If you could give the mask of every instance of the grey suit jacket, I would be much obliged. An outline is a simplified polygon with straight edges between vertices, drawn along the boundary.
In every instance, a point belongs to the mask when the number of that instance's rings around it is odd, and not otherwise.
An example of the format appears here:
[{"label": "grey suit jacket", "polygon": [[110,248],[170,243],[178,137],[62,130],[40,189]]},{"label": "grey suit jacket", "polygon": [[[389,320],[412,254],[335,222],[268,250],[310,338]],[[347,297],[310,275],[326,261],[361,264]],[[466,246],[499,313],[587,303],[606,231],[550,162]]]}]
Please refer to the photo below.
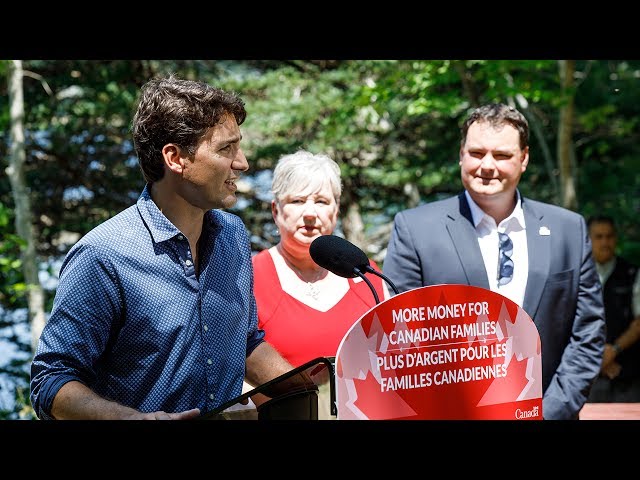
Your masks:
[{"label": "grey suit jacket", "polygon": [[[581,215],[560,207],[522,198],[526,226],[529,263],[528,279],[522,307],[534,321],[540,335],[542,355],[543,391],[543,418],[548,419],[576,419],[599,372],[604,349],[605,335],[604,310],[601,287],[591,252],[591,245],[585,220]],[[434,202],[400,212],[396,216],[382,272],[391,279],[401,292],[424,286],[442,284],[466,284],[489,289],[489,283],[467,200],[463,192],[457,196]],[[550,235],[541,235],[540,230],[544,226]]]}]

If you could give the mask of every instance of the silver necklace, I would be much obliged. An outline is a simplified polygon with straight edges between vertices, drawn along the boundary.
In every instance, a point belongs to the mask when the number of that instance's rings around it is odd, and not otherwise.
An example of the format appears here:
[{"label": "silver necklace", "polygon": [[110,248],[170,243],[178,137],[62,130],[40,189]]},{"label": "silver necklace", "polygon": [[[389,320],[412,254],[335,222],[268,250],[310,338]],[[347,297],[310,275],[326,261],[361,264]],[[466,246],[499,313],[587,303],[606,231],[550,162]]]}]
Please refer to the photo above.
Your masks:
[{"label": "silver necklace", "polygon": [[312,297],[315,300],[317,300],[320,293],[319,289],[315,284],[311,282],[307,282],[307,286],[305,291],[305,295]]},{"label": "silver necklace", "polygon": [[321,292],[319,288],[315,282],[317,282],[323,274],[322,270],[319,271],[315,278],[311,281],[304,279],[304,276],[300,270],[296,267],[290,264],[301,280],[306,283],[305,295],[311,297],[316,301]]},{"label": "silver necklace", "polygon": [[304,275],[301,270],[300,270],[281,254],[285,260],[286,264],[290,266],[294,271],[297,275],[300,280],[306,283],[305,295],[311,297],[317,301],[321,291],[315,283],[320,279],[324,272],[324,269],[320,269],[313,280],[305,280]]}]

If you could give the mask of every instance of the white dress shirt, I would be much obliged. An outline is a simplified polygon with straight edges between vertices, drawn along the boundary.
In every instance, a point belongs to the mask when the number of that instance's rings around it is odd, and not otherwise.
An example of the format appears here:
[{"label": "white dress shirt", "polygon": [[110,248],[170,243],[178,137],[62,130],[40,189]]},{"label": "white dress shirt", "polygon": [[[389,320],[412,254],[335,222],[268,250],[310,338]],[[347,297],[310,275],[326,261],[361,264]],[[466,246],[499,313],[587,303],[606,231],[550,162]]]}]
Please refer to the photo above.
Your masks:
[{"label": "white dress shirt", "polygon": [[[518,199],[513,212],[497,226],[494,219],[483,211],[473,200],[467,191],[464,192],[469,203],[473,222],[477,233],[478,241],[489,280],[490,290],[501,294],[522,307],[528,276],[528,252],[525,221],[519,192],[517,192]],[[498,232],[505,233],[510,237],[513,243],[513,253],[511,257],[514,264],[513,279],[508,283],[502,286],[498,285],[499,255],[499,243]]]}]

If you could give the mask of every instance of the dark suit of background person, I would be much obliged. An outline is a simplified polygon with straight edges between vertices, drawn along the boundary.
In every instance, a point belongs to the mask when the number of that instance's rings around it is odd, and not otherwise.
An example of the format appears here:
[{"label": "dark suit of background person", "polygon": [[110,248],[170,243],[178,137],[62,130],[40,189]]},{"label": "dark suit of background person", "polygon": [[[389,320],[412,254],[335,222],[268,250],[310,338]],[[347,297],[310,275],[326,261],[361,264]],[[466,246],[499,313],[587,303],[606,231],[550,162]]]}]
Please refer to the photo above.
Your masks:
[{"label": "dark suit of background person", "polygon": [[[461,177],[465,190],[459,195],[406,210],[396,215],[383,270],[401,292],[428,285],[445,284],[465,284],[490,289],[509,297],[532,317],[541,338],[543,383],[543,418],[548,419],[577,419],[600,367],[604,345],[604,310],[600,285],[591,252],[591,246],[584,218],[575,212],[519,196],[517,186],[529,160],[527,120],[516,109],[502,104],[491,104],[476,109],[463,124],[460,152]],[[508,234],[513,241],[514,282],[498,286],[498,231]]]},{"label": "dark suit of background person", "polygon": [[606,216],[594,216],[589,219],[587,223],[592,244],[593,255],[603,288],[603,294],[607,332],[605,349],[600,373],[593,386],[588,401],[614,403],[640,402],[640,276],[638,266],[616,255],[617,241],[617,234],[613,218]]}]

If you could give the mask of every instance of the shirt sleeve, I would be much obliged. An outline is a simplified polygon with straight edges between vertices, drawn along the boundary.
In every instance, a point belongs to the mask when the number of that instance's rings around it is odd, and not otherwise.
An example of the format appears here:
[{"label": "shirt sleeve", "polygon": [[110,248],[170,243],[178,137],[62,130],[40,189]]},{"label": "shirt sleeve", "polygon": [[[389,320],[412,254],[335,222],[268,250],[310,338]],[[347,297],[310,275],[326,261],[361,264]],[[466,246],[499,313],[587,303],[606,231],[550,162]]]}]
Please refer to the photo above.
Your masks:
[{"label": "shirt sleeve", "polygon": [[264,341],[265,334],[264,330],[260,329],[258,323],[257,303],[255,295],[255,276],[253,260],[252,261],[250,242],[247,235],[244,241],[245,247],[245,252],[247,256],[248,262],[249,273],[251,277],[250,281],[249,308],[249,322],[247,332],[247,338],[246,357],[249,357],[255,348]]},{"label": "shirt sleeve", "polygon": [[39,418],[50,418],[50,410],[55,396],[64,384],[73,380],[89,385],[95,380],[95,366],[98,362],[108,343],[109,339],[121,316],[122,306],[117,277],[107,255],[100,252],[97,248],[87,245],[79,245],[70,251],[61,268],[60,279],[50,316],[43,330],[31,367],[30,393],[32,405]]},{"label": "shirt sleeve", "polygon": [[250,356],[250,355],[257,346],[264,341],[265,334],[264,330],[257,327],[257,311],[255,298],[252,293],[251,309],[250,312],[251,318],[250,323],[250,327],[248,332],[247,341],[246,357]]}]

